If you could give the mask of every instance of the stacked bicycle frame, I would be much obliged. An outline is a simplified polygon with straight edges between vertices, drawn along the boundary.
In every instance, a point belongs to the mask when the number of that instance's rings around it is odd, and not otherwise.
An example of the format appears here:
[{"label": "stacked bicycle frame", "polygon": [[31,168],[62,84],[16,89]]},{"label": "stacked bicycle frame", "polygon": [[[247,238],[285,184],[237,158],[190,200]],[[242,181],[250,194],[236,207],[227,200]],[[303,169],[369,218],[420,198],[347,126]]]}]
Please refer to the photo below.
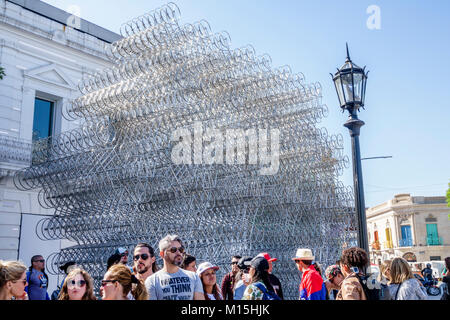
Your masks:
[{"label": "stacked bicycle frame", "polygon": [[[321,119],[327,115],[327,107],[321,103],[321,88],[319,83],[306,83],[303,74],[293,73],[289,67],[273,68],[269,55],[257,55],[253,47],[232,48],[227,32],[213,33],[207,22],[181,23],[179,9],[172,2],[123,25],[121,32],[124,38],[108,46],[107,53],[115,66],[84,78],[79,85],[81,95],[66,106],[63,115],[68,120],[81,119],[83,124],[77,129],[33,143],[32,165],[16,174],[14,182],[21,191],[40,188],[39,199],[41,206],[55,209],[54,216],[41,220],[36,229],[39,237],[48,240],[67,239],[78,244],[51,255],[49,266],[51,273],[59,273],[58,266],[72,259],[82,266],[98,281],[106,271],[106,259],[120,246],[131,250],[139,241],[147,242],[157,249],[159,240],[167,234],[178,234],[185,242],[188,252],[200,261],[210,261],[220,266],[218,280],[230,269],[229,262],[233,254],[250,255],[266,252],[277,258],[274,271],[283,284],[286,299],[298,299],[299,273],[291,259],[299,247],[312,248],[318,262],[325,266],[335,262],[344,246],[354,241],[355,220],[352,190],[337,179],[348,164],[348,159],[343,153],[342,136],[328,135],[327,130],[318,128]],[[177,128],[193,132],[200,126],[204,130],[214,128],[215,132],[237,131],[237,140],[248,142],[250,138],[241,134],[274,129],[279,130],[278,170],[271,174],[261,174],[262,163],[250,163],[250,146],[235,149],[237,158],[245,159],[244,163],[176,163],[173,159],[174,148],[182,139],[172,139]],[[206,148],[211,141],[200,139],[200,147]],[[215,157],[224,152],[225,148],[215,150]]]}]

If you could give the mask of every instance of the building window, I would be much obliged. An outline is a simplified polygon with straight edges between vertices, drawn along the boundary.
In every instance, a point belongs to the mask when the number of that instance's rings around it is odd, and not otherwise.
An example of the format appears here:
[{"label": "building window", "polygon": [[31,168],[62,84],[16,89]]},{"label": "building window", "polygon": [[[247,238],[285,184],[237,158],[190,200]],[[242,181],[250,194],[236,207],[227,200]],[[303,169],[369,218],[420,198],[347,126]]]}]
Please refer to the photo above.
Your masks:
[{"label": "building window", "polygon": [[442,240],[438,235],[437,224],[426,224],[427,234],[427,245],[442,245]]},{"label": "building window", "polygon": [[385,230],[386,236],[386,248],[391,248],[392,250],[393,246],[391,232],[390,228],[386,228]]},{"label": "building window", "polygon": [[405,247],[412,246],[412,242],[411,227],[410,225],[404,225],[402,226],[401,227],[401,239],[399,239],[399,246],[401,247]]},{"label": "building window", "polygon": [[378,231],[374,231],[374,242],[372,244],[372,248],[375,250],[380,250],[381,248],[380,249],[380,244],[379,240]]},{"label": "building window", "polygon": [[49,137],[53,134],[54,120],[54,102],[46,100],[36,97],[35,100],[34,114],[33,125],[33,133],[32,140],[34,141],[45,138]]},{"label": "building window", "polygon": [[441,256],[430,256],[430,261],[440,261],[441,260]]}]

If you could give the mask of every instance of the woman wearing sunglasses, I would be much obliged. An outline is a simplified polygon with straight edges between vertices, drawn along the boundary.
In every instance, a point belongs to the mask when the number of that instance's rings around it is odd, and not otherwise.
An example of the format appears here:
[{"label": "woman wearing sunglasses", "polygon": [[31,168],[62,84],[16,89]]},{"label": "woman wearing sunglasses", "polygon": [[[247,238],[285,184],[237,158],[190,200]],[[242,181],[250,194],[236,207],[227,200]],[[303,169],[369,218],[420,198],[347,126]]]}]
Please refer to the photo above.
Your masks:
[{"label": "woman wearing sunglasses", "polygon": [[93,292],[93,281],[90,275],[84,270],[80,268],[75,268],[70,271],[65,280],[62,287],[59,295],[58,300],[97,300]]},{"label": "woman wearing sunglasses", "polygon": [[136,300],[147,300],[148,296],[144,284],[133,275],[128,267],[122,264],[118,264],[112,266],[107,272],[102,280],[100,292],[103,300],[129,300],[130,298],[129,293]]},{"label": "woman wearing sunglasses", "polygon": [[27,296],[25,290],[26,284],[27,286],[26,273],[27,267],[20,262],[16,261],[0,261],[0,300],[12,300],[13,298],[17,300],[26,300]]}]

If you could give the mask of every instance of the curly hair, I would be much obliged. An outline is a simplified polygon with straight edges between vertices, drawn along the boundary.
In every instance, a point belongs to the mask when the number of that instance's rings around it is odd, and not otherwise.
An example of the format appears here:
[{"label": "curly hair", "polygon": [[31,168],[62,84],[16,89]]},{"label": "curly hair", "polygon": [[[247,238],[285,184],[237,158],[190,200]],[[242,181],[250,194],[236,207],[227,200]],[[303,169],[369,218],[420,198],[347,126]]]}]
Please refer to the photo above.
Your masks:
[{"label": "curly hair", "polygon": [[86,290],[81,300],[97,300],[93,292],[94,287],[93,286],[93,280],[89,273],[83,269],[79,267],[76,267],[71,270],[65,279],[60,293],[58,297],[58,300],[69,300],[68,287],[68,282],[74,279],[78,274],[82,275],[83,278],[86,282]]},{"label": "curly hair", "polygon": [[340,260],[340,263],[346,266],[351,267],[356,267],[360,269],[363,269],[368,264],[369,260],[368,256],[366,252],[366,251],[361,248],[357,247],[353,247],[346,249],[342,252],[342,256]]}]

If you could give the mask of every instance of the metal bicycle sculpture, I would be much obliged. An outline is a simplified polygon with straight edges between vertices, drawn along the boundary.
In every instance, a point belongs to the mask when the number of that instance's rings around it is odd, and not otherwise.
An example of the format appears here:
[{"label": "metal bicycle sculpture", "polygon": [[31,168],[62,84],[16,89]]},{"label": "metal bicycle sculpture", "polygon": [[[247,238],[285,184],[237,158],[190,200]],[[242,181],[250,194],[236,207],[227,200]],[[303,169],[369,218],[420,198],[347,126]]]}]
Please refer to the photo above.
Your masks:
[{"label": "metal bicycle sculpture", "polygon": [[[286,298],[296,300],[299,273],[291,259],[298,247],[311,248],[320,263],[327,265],[335,262],[345,244],[354,240],[355,220],[352,191],[337,179],[349,162],[344,154],[342,137],[330,135],[316,126],[328,111],[321,101],[321,88],[319,83],[307,84],[302,74],[295,74],[286,66],[279,68],[272,67],[270,56],[257,54],[251,46],[233,49],[227,32],[212,33],[206,21],[183,25],[179,20],[180,12],[176,5],[170,3],[123,25],[121,31],[124,38],[105,48],[114,66],[83,79],[79,85],[82,95],[67,105],[63,113],[67,120],[81,119],[83,123],[79,128],[33,143],[32,166],[17,173],[14,182],[21,191],[40,187],[39,199],[41,206],[55,209],[54,216],[41,220],[36,229],[40,239],[68,239],[78,244],[52,255],[49,272],[59,273],[57,266],[72,259],[81,265],[98,281],[106,271],[106,260],[119,245],[130,250],[141,240],[157,248],[159,240],[167,234],[178,234],[185,242],[188,252],[201,261],[206,260],[220,265],[218,280],[228,271],[230,258],[233,254],[254,255],[264,251],[279,259],[274,270],[283,284]],[[202,128],[214,128],[221,133],[233,128],[241,142],[250,141],[241,133],[271,128],[279,130],[278,171],[273,174],[260,174],[261,165],[249,162],[251,147],[235,148],[235,157],[247,160],[243,163],[173,163],[173,149],[179,141],[173,139],[174,130],[182,128],[192,132],[199,123]],[[199,147],[207,147],[208,139],[202,138]],[[215,149],[216,156],[226,150]]]}]

